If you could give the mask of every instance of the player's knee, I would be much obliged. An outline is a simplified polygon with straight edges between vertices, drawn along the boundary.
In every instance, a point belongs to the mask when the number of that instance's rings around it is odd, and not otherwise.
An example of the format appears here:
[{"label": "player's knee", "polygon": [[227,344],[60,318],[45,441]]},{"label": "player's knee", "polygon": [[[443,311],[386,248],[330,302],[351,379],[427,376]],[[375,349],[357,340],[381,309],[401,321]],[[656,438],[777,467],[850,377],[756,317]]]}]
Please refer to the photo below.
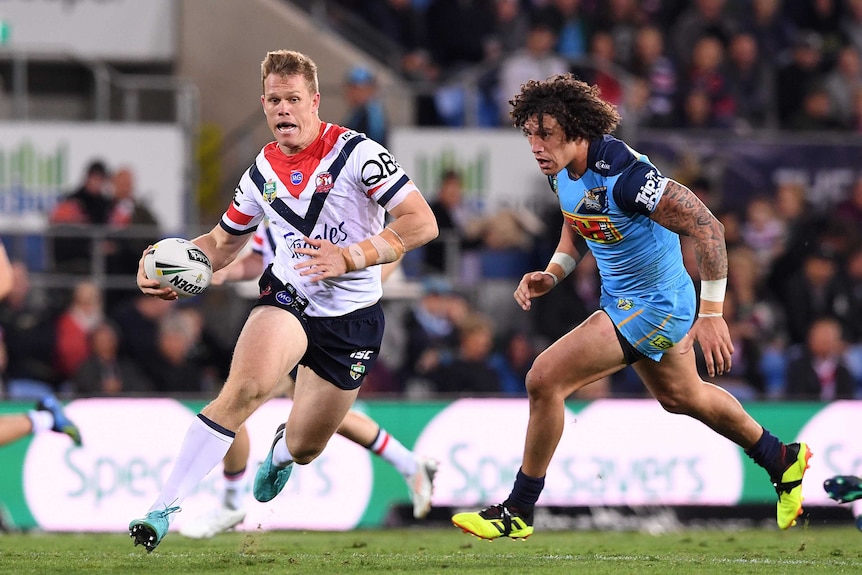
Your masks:
[{"label": "player's knee", "polygon": [[295,463],[299,465],[305,465],[310,463],[319,456],[325,446],[317,446],[310,443],[297,442],[294,444],[289,444],[288,449]]},{"label": "player's knee", "polygon": [[655,396],[664,410],[670,413],[677,414],[687,414],[691,412],[691,405],[686,396],[683,394],[670,392],[661,394]]},{"label": "player's knee", "polygon": [[535,362],[526,375],[525,384],[527,392],[530,397],[541,397],[551,395],[554,391],[554,382],[547,370],[541,362]]}]

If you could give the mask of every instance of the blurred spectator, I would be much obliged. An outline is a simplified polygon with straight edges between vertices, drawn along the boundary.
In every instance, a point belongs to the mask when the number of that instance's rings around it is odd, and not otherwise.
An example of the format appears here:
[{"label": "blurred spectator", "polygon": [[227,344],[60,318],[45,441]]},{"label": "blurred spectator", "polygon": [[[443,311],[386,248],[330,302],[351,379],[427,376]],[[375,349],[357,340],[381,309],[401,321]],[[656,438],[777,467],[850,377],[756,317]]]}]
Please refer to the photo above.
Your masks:
[{"label": "blurred spectator", "polygon": [[854,182],[850,190],[848,197],[838,202],[833,211],[834,216],[838,219],[846,221],[859,229],[862,228],[862,177],[858,177]]},{"label": "blurred spectator", "polygon": [[444,75],[453,73],[461,68],[482,62],[489,55],[487,50],[491,47],[494,33],[495,11],[494,0],[430,0],[425,12],[425,20],[428,40],[433,62],[443,68]]},{"label": "blurred spectator", "polygon": [[110,396],[152,392],[154,388],[152,383],[140,370],[132,360],[119,356],[119,335],[115,327],[109,322],[100,322],[89,335],[90,353],[77,370],[73,379],[73,389],[76,394],[99,396]]},{"label": "blurred spectator", "polygon": [[635,38],[638,27],[645,22],[641,7],[642,3],[638,0],[608,0],[597,4],[595,21],[595,30],[602,30],[608,34],[610,43],[613,47],[614,63],[626,68],[630,67],[634,52]]},{"label": "blurred spectator", "polygon": [[474,394],[499,394],[501,390],[499,375],[491,365],[491,355],[493,350],[494,336],[493,325],[490,318],[473,311],[458,325],[458,347],[453,361],[442,364],[428,374],[437,393],[467,396]]},{"label": "blurred spectator", "polygon": [[[761,338],[762,334],[750,317],[741,316],[738,312],[733,290],[726,294],[723,312],[730,334],[733,348],[731,369],[712,379],[714,383],[724,388],[741,401],[764,398],[766,390],[765,380],[761,371],[762,345],[768,341]],[[698,370],[705,379],[709,380],[703,355],[699,347],[696,347]]]},{"label": "blurred spectator", "polygon": [[665,39],[659,27],[647,24],[639,29],[635,39],[635,48],[632,67],[632,72],[648,84],[648,96],[645,113],[642,117],[641,124],[652,127],[670,127],[676,124],[676,103],[678,84],[676,67],[665,51]]},{"label": "blurred spectator", "polygon": [[427,39],[422,14],[411,0],[366,0],[354,11],[361,17],[366,20],[370,27],[381,34],[401,50],[401,72],[411,79],[427,79],[437,73],[432,71],[427,52]]},{"label": "blurred spectator", "polygon": [[363,66],[354,66],[348,72],[345,85],[345,99],[349,109],[347,116],[341,125],[362,133],[385,146],[388,132],[388,123],[386,113],[378,92],[377,79],[369,69]]},{"label": "blurred spectator", "polygon": [[765,272],[751,248],[743,246],[728,249],[728,293],[733,301],[733,315],[736,333],[743,335],[751,348],[746,354],[745,371],[750,372],[757,383],[755,390],[762,397],[777,399],[783,394],[786,368],[784,357],[787,341],[783,310],[778,302],[770,295],[765,286],[764,279]]},{"label": "blurred spectator", "polygon": [[672,39],[673,56],[682,69],[686,69],[691,65],[692,49],[702,37],[709,36],[718,39],[721,43],[726,43],[737,29],[739,25],[726,12],[726,0],[695,0],[680,16],[669,31],[668,38]]},{"label": "blurred spectator", "polygon": [[100,289],[93,281],[86,280],[76,283],[69,304],[57,319],[55,326],[55,333],[54,358],[55,368],[62,384],[70,382],[81,365],[90,354],[90,335],[95,328],[103,320],[103,301]]},{"label": "blurred spectator", "polygon": [[158,230],[149,230],[144,237],[133,230],[127,237],[121,230],[130,226],[158,226],[158,221],[150,209],[139,199],[136,189],[134,171],[129,167],[121,167],[115,171],[111,179],[111,189],[113,196],[113,205],[108,221],[113,227],[121,229],[113,234],[115,247],[108,260],[108,269],[110,273],[132,275],[136,274],[137,264],[144,249],[158,238]]},{"label": "blurred spectator", "polygon": [[735,103],[735,128],[748,131],[754,128],[777,127],[777,120],[774,116],[775,103],[774,82],[771,65],[761,58],[756,37],[750,32],[737,33],[731,38],[728,53],[727,78],[731,95]]},{"label": "blurred spectator", "polygon": [[553,75],[567,73],[569,68],[567,61],[554,52],[557,39],[555,23],[544,12],[531,20],[523,49],[504,57],[500,65],[498,89],[498,111],[500,115],[500,126],[511,126],[509,100],[519,93],[521,85],[530,80],[543,80]]},{"label": "blurred spectator", "polygon": [[[115,171],[111,179],[111,188],[113,195],[113,205],[108,221],[112,228],[111,238],[105,242],[107,257],[107,273],[134,277],[137,269],[137,263],[147,246],[159,239],[158,221],[148,207],[137,197],[134,172],[130,167],[121,167]],[[136,286],[131,282],[130,288],[123,290],[106,290],[106,309],[112,310],[123,300],[138,292]],[[144,226],[151,228],[148,231]]]},{"label": "blurred spectator", "polygon": [[831,107],[831,114],[843,128],[849,129],[853,128],[853,119],[855,108],[855,93],[862,88],[862,60],[855,47],[848,45],[841,48],[837,55],[837,60],[835,66],[826,76],[824,82],[824,87],[829,96]]},{"label": "blurred spectator", "polygon": [[[112,201],[106,194],[108,179],[108,170],[103,162],[96,160],[87,167],[83,182],[77,189],[60,200],[49,215],[49,221],[57,235],[52,238],[53,257],[56,271],[72,273],[90,273],[91,261],[94,250],[93,241],[85,237],[81,237],[81,233],[87,231],[89,226],[107,224],[112,210]],[[76,234],[71,236],[64,236],[63,232]]]},{"label": "blurred spectator", "polygon": [[23,262],[15,261],[12,265],[13,280],[12,289],[4,300],[0,303],[0,327],[3,331],[8,356],[6,372],[7,395],[11,398],[35,399],[53,391],[56,378],[53,364],[54,332],[53,318],[50,312],[36,301],[36,292],[31,287],[29,270]]},{"label": "blurred spectator", "polygon": [[793,46],[797,35],[797,29],[794,23],[785,13],[782,0],[751,0],[742,16],[740,20],[743,29],[749,33],[757,40],[760,57],[766,62],[777,63],[782,62],[791,57],[789,53]]},{"label": "blurred spectator", "polygon": [[807,255],[803,262],[802,268],[787,281],[779,296],[786,316],[789,341],[793,343],[804,343],[810,327],[815,318],[836,315],[836,304],[842,291],[842,279],[838,274],[838,266],[834,253],[825,249],[821,249]]},{"label": "blurred spectator", "polygon": [[787,1],[786,6],[790,17],[801,31],[810,31],[816,33],[821,39],[821,53],[828,66],[832,66],[836,60],[839,49],[845,44],[846,40],[841,30],[842,12],[842,0],[810,0],[806,1]]},{"label": "blurred spectator", "polygon": [[182,308],[162,317],[158,324],[157,346],[158,354],[149,360],[157,366],[161,374],[154,382],[157,391],[161,393],[195,393],[210,392],[214,385],[204,366],[195,357],[195,349],[201,340],[202,328],[202,320],[198,312],[191,308]]},{"label": "blurred spectator", "polygon": [[604,99],[617,106],[623,106],[623,91],[622,84],[615,67],[616,49],[612,35],[606,30],[597,30],[592,34],[589,44],[589,52],[590,60],[588,65],[575,65],[572,70],[578,77],[587,82],[598,86]]},{"label": "blurred spectator", "polygon": [[777,213],[774,201],[768,197],[760,196],[751,199],[746,208],[746,216],[743,223],[742,234],[745,244],[751,248],[755,253],[761,266],[768,267],[777,255],[782,252],[784,245],[786,230],[783,222]]},{"label": "blurred spectator", "polygon": [[[529,24],[529,18],[526,10],[522,9],[520,0],[495,0],[495,16],[492,53],[488,56],[493,60],[497,60],[508,54],[520,49],[525,45]],[[567,0],[576,4],[577,0]]]},{"label": "blurred spectator", "polygon": [[728,293],[731,293],[734,301],[734,315],[737,320],[750,323],[758,341],[767,342],[779,338],[783,329],[783,315],[779,306],[766,290],[765,281],[766,269],[762,266],[753,250],[745,246],[738,246],[728,249]]},{"label": "blurred spectator", "polygon": [[120,345],[120,355],[135,362],[139,370],[143,372],[156,386],[164,370],[154,358],[158,358],[159,350],[159,323],[173,308],[173,303],[159,298],[150,297],[140,293],[131,299],[124,302],[111,314],[111,318],[117,326],[121,334]]},{"label": "blurred spectator", "polygon": [[797,116],[802,111],[805,98],[811,88],[820,84],[823,71],[821,53],[822,41],[817,34],[811,32],[799,33],[791,54],[791,59],[786,63],[779,65],[776,74],[776,89],[778,116],[780,127],[785,128],[789,127],[793,118]]},{"label": "blurred spectator", "polygon": [[589,37],[593,24],[582,9],[582,0],[551,0],[547,5],[553,21],[557,23],[557,36],[556,51],[560,56],[572,60],[580,59],[587,54]]},{"label": "blurred spectator", "polygon": [[808,400],[831,401],[839,399],[853,399],[855,390],[853,378],[844,361],[843,356],[846,344],[842,336],[840,324],[832,317],[820,317],[812,322],[806,335],[805,344],[792,347],[788,352],[788,362],[786,392],[785,398],[795,400]]},{"label": "blurred spectator", "polygon": [[712,104],[709,96],[705,91],[698,89],[694,89],[689,91],[683,95],[682,108],[682,115],[680,127],[692,130],[714,129],[722,127],[715,120],[712,113]]},{"label": "blurred spectator", "polygon": [[404,319],[407,339],[404,352],[404,361],[401,368],[401,379],[408,388],[415,380],[427,380],[429,374],[443,364],[452,361],[458,342],[458,326],[467,315],[469,307],[465,299],[459,294],[455,293],[450,282],[442,277],[428,276],[424,281],[423,294],[414,304]]},{"label": "blurred spectator", "polygon": [[707,114],[709,127],[729,128],[733,126],[736,112],[736,103],[733,97],[732,87],[727,76],[724,46],[717,36],[708,35],[699,38],[692,48],[692,57],[683,77],[683,91],[686,98],[692,93],[702,94],[706,96],[709,104],[709,110]]},{"label": "blurred spectator", "polygon": [[844,16],[841,21],[840,28],[846,39],[849,44],[854,46],[859,53],[862,54],[862,0],[846,0],[844,4]]},{"label": "blurred spectator", "polygon": [[772,201],[785,229],[785,239],[780,251],[768,265],[769,269],[767,283],[769,290],[774,294],[779,294],[790,277],[801,268],[806,255],[818,249],[820,236],[827,226],[827,216],[810,203],[806,197],[807,185],[794,181],[784,181],[777,186]]},{"label": "blurred spectator", "polygon": [[801,108],[791,118],[787,127],[792,130],[801,131],[819,131],[838,130],[844,127],[837,117],[833,113],[833,108],[830,101],[829,93],[825,87],[820,85],[814,85],[804,94]]},{"label": "blurred spectator", "polygon": [[440,232],[439,237],[423,247],[424,264],[428,272],[456,275],[460,273],[460,259],[465,251],[477,249],[482,242],[479,236],[482,216],[464,203],[463,177],[457,170],[449,169],[442,174],[436,198],[431,201],[430,206],[436,218]]},{"label": "blurred spectator", "polygon": [[525,387],[526,375],[538,353],[532,337],[526,332],[519,330],[511,333],[503,339],[500,349],[493,354],[490,360],[490,365],[497,373],[500,384],[500,391],[505,395],[526,397],[527,393]]}]

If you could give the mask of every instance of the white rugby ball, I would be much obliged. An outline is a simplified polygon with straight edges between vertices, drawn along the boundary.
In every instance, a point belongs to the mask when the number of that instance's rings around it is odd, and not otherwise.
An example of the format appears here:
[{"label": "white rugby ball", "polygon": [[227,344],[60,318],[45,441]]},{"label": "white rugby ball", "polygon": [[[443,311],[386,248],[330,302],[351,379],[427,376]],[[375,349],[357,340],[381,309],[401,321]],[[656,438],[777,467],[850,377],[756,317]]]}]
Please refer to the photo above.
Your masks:
[{"label": "white rugby ball", "polygon": [[212,277],[212,266],[206,254],[198,247],[190,241],[182,238],[167,238],[157,241],[144,256],[144,270],[147,278],[159,280],[161,287],[170,287],[181,297],[189,297],[201,294],[209,285]]}]

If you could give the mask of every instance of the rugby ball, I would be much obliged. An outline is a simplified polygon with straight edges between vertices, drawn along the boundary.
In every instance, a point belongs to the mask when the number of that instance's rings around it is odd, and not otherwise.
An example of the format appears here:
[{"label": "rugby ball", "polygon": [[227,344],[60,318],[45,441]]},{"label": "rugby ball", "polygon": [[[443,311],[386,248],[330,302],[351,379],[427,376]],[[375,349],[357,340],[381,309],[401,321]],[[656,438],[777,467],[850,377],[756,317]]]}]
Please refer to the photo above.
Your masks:
[{"label": "rugby ball", "polygon": [[161,287],[170,287],[181,297],[189,297],[201,294],[209,285],[212,277],[212,266],[206,254],[198,247],[190,241],[182,238],[165,238],[155,243],[147,252],[144,257],[144,270],[147,278],[159,280]]}]

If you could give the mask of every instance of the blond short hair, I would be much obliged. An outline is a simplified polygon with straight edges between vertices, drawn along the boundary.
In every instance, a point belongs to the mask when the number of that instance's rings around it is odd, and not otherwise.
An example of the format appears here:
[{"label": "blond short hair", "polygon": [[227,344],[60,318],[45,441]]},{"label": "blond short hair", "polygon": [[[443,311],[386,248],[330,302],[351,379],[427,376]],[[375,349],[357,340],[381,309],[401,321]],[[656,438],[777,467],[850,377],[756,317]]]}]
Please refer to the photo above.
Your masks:
[{"label": "blond short hair", "polygon": [[264,80],[271,74],[276,74],[283,76],[301,75],[306,81],[310,92],[314,94],[318,93],[318,86],[317,65],[310,57],[297,51],[285,50],[269,51],[261,64],[261,74],[262,88]]}]

